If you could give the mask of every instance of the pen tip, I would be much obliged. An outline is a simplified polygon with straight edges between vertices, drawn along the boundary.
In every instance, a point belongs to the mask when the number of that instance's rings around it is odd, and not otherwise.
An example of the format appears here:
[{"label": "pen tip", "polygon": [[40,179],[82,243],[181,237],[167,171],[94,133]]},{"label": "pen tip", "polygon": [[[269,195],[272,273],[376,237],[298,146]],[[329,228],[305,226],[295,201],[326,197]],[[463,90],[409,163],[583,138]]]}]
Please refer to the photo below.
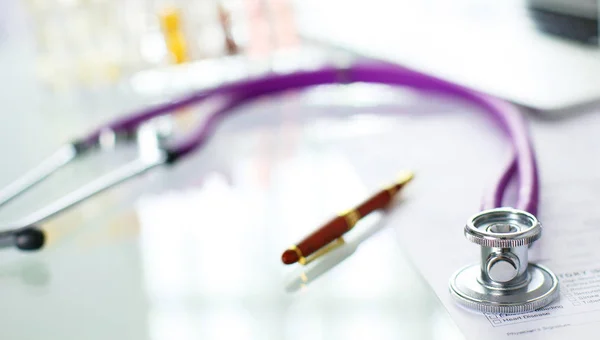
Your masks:
[{"label": "pen tip", "polygon": [[282,262],[285,264],[292,264],[298,261],[299,259],[297,253],[292,250],[288,249],[282,255]]},{"label": "pen tip", "polygon": [[406,184],[407,183],[411,181],[414,177],[414,173],[411,171],[404,171],[399,174],[399,175],[397,183],[400,185]]}]

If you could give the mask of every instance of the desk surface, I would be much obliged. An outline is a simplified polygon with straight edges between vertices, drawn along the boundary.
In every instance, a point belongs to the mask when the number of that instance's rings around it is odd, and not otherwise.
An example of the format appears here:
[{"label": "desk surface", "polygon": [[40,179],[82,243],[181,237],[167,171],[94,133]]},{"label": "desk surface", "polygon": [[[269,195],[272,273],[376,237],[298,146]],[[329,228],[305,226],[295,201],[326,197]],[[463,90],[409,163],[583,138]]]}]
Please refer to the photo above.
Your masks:
[{"label": "desk surface", "polygon": [[[280,263],[280,252],[327,218],[358,201],[392,176],[383,172],[380,183],[365,183],[338,146],[372,136],[394,134],[393,127],[401,123],[389,115],[377,116],[399,108],[406,111],[439,110],[434,104],[426,104],[409,96],[394,96],[394,101],[380,107],[371,105],[391,97],[388,92],[357,88],[318,95],[319,91],[253,104],[222,127],[207,149],[174,168],[160,170],[105,193],[45,224],[50,243],[42,252],[25,254],[10,250],[0,253],[0,314],[3,338],[10,339],[360,339],[459,339],[463,338],[431,290],[408,261],[397,239],[396,228],[375,220],[362,226],[364,235],[349,237],[357,249],[348,247],[330,258],[317,278],[295,266],[286,267]],[[1,66],[14,79],[4,83],[0,96],[4,111],[0,118],[0,150],[4,160],[0,173],[1,187],[51,152],[63,142],[115,114],[152,100],[121,93],[42,94],[29,76],[26,57],[5,52]],[[130,156],[125,150],[114,157],[104,157],[70,168],[36,192],[0,210],[0,221],[6,222],[36,208]]]}]

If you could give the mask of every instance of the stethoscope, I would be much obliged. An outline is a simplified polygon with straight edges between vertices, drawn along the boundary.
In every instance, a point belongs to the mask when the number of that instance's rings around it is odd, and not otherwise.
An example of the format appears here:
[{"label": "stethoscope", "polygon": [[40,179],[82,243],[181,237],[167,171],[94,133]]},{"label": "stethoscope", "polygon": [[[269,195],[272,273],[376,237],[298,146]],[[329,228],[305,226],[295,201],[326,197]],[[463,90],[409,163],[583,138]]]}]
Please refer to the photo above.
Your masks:
[{"label": "stethoscope", "polygon": [[[243,104],[261,96],[323,84],[360,82],[410,87],[421,91],[445,95],[468,102],[482,109],[505,134],[514,150],[514,156],[506,167],[488,195],[484,198],[481,212],[468,220],[464,232],[467,239],[481,246],[481,263],[463,268],[455,273],[450,280],[450,293],[459,304],[481,311],[511,313],[531,311],[551,303],[558,295],[558,280],[552,272],[544,266],[528,263],[528,247],[541,236],[541,225],[534,215],[537,210],[539,190],[536,160],[524,119],[515,107],[505,102],[418,72],[383,63],[364,62],[345,67],[328,67],[285,74],[271,74],[253,79],[239,81],[193,93],[176,100],[140,111],[100,127],[85,137],[64,145],[53,155],[0,192],[0,207],[43,180],[62,167],[101,148],[102,141],[109,136],[117,143],[131,141],[142,124],[157,117],[175,113],[186,106],[201,103],[216,97],[223,97],[222,104],[212,111],[204,122],[178,142],[159,146],[152,155],[125,165],[87,184],[0,233],[0,247],[15,247],[22,250],[38,250],[44,245],[45,237],[38,224],[102,191],[161,165],[173,165],[207,143],[219,123]],[[515,175],[519,184],[518,199],[514,208],[501,207],[505,190]]]}]

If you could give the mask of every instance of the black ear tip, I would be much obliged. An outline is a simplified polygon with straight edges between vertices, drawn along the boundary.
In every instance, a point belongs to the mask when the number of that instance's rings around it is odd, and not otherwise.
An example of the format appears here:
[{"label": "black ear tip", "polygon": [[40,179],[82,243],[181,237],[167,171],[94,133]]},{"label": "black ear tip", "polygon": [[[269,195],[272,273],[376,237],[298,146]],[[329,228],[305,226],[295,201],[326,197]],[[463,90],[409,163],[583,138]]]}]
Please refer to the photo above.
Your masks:
[{"label": "black ear tip", "polygon": [[36,227],[30,227],[16,232],[15,237],[15,246],[21,250],[31,251],[36,250],[42,248],[45,242],[45,236],[44,232],[40,229]]}]

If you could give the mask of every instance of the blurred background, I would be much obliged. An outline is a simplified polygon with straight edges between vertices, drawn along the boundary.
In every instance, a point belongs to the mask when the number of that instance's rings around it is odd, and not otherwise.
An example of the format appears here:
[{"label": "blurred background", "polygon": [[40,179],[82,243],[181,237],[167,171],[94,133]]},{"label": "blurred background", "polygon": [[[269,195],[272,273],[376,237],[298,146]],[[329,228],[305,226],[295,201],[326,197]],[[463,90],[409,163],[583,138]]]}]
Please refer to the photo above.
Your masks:
[{"label": "blurred background", "polygon": [[[375,1],[369,4],[361,1],[308,1],[296,2],[285,0],[196,0],[168,1],[132,0],[124,2],[105,0],[93,0],[19,1],[4,1],[2,28],[3,39],[26,40],[35,57],[35,73],[41,82],[54,89],[94,88],[115,84],[125,79],[135,78],[143,70],[161,70],[173,65],[222,60],[229,56],[242,56],[252,62],[263,60],[277,51],[290,51],[306,45],[306,40],[340,40],[341,36],[354,37],[356,46],[367,32],[375,38],[370,45],[379,45],[392,41],[409,43],[406,33],[423,39],[421,31],[432,30],[424,26],[432,26],[440,36],[444,34],[442,24],[454,23],[452,19],[461,19],[463,30],[476,26],[487,34],[489,39],[494,39],[483,20],[493,19],[497,31],[511,31],[510,27],[501,28],[502,23],[517,27],[525,34],[531,26],[549,35],[591,46],[598,45],[598,6],[595,0],[562,1],[558,0],[509,0],[498,6],[477,0],[459,0],[448,2],[433,0],[419,2],[409,1]],[[347,22],[362,19],[365,25],[352,26]],[[423,45],[436,44],[435,37],[422,41]],[[393,18],[413,21],[409,25],[395,22]],[[384,25],[380,27],[374,22],[377,17]],[[411,19],[406,14],[420,14]],[[384,27],[396,33],[388,34]],[[440,12],[444,12],[445,20],[441,19]],[[201,78],[211,78],[208,73]],[[301,35],[305,41],[301,46]]]},{"label": "blurred background", "polygon": [[[43,224],[50,242],[42,252],[26,254],[11,250],[0,253],[0,328],[5,339],[323,339],[463,339],[461,333],[405,251],[402,228],[448,223],[460,227],[508,154],[500,134],[471,106],[409,90],[357,84],[326,86],[255,101],[223,124],[207,147],[175,168],[160,169],[99,196]],[[543,119],[533,127],[543,165],[561,164],[549,142],[563,126],[548,124],[551,118],[576,118],[582,107],[600,99],[597,1],[506,0],[496,4],[484,0],[370,1],[195,0],[1,0],[0,5],[0,156],[0,187],[5,186],[63,144],[109,120],[190,92],[265,73],[282,73],[334,64],[342,66],[356,59],[371,58],[401,64],[518,103],[534,119]],[[405,225],[386,224],[386,217],[377,214],[348,238],[348,246],[334,253],[329,260],[308,268],[286,267],[279,262],[281,252],[337,212],[348,208],[390,181],[402,170],[413,169],[425,182],[415,181],[393,211],[407,216]],[[31,193],[0,209],[0,220],[3,226],[50,203],[86,182],[138,156],[146,146],[137,144],[109,148],[69,167]],[[205,107],[190,107],[171,118],[151,122],[150,127],[178,133],[188,131],[206,117]],[[430,214],[431,206],[461,202],[455,211]],[[593,153],[592,136],[582,135],[581,148]],[[481,166],[464,169],[475,154]]]},{"label": "blurred background", "polygon": [[[44,83],[54,88],[86,88],[113,85],[124,79],[134,77],[139,71],[163,69],[171,65],[178,65],[199,61],[208,61],[227,56],[244,55],[254,59],[263,58],[276,50],[298,48],[299,39],[292,15],[291,3],[284,1],[263,2],[259,1],[135,1],[24,1],[17,4],[23,11],[25,30],[33,38],[36,57],[36,73]],[[212,78],[208,70],[201,78]],[[213,76],[223,72],[212,70]]]}]

